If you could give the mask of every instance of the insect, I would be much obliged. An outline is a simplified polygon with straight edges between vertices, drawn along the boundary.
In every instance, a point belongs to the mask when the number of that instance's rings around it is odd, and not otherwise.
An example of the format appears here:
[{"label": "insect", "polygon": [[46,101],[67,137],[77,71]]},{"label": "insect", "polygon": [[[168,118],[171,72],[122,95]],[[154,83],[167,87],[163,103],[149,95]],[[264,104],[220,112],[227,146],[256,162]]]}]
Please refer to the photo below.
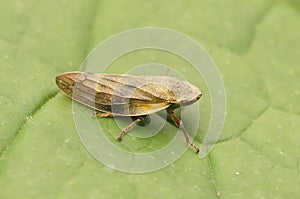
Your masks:
[{"label": "insect", "polygon": [[191,142],[182,122],[174,113],[174,109],[197,102],[202,95],[201,91],[198,88],[186,81],[179,80],[173,77],[167,76],[135,76],[115,74],[103,74],[84,72],[68,72],[58,75],[56,78],[56,84],[67,96],[79,102],[96,110],[96,114],[100,117],[123,116],[135,116],[135,120],[125,128],[121,132],[117,138],[118,141],[121,141],[125,134],[129,131],[136,125],[144,120],[147,115],[166,109],[166,110],[170,117],[181,130],[185,138],[187,144],[194,149],[197,154],[199,152],[199,148]]}]

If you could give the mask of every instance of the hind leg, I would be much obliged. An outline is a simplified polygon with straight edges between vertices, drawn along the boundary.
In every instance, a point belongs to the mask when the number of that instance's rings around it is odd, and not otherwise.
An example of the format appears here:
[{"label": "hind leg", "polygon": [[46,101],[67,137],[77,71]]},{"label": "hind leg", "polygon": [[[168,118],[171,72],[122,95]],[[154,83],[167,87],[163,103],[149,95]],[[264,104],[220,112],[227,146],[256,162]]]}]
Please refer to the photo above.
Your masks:
[{"label": "hind leg", "polygon": [[106,112],[96,111],[94,114],[101,118],[112,117],[113,117],[113,114],[108,112]]}]

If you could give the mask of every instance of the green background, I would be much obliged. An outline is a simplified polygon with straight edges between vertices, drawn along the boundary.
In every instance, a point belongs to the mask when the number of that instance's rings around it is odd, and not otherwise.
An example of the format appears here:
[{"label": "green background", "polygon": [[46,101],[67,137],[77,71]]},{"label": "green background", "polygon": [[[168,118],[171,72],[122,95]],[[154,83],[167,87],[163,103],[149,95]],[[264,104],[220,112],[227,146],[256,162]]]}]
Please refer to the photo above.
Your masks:
[{"label": "green background", "polygon": [[[300,81],[300,49],[300,0],[256,0],[250,1],[226,0],[198,1],[160,0],[144,1],[134,0],[120,1],[112,0],[90,1],[34,1],[0,0],[0,150],[0,198],[159,198],[299,198],[300,176]],[[82,145],[76,131],[72,115],[72,102],[60,93],[54,82],[55,76],[63,72],[77,70],[84,58],[97,44],[112,35],[128,29],[149,26],[170,28],[189,35],[205,47],[218,66],[225,84],[227,97],[227,116],[225,125],[219,141],[211,153],[205,159],[199,159],[191,150],[187,150],[182,157],[169,166],[158,171],[144,174],[128,174],[109,169],[92,157]],[[210,109],[210,100],[205,85],[198,83],[187,63],[169,54],[149,51],[130,54],[112,64],[111,71],[124,71],[141,63],[156,62],[171,65],[185,75],[203,91],[203,98],[199,102],[202,120],[194,143],[200,145],[209,121]],[[124,140],[124,145],[129,146],[129,150],[137,151],[152,145],[161,145],[166,143],[177,128],[168,122],[161,134],[151,138],[151,142],[146,140],[133,140],[130,136]],[[116,136],[119,130],[110,119],[98,120],[106,125],[110,135]]]}]

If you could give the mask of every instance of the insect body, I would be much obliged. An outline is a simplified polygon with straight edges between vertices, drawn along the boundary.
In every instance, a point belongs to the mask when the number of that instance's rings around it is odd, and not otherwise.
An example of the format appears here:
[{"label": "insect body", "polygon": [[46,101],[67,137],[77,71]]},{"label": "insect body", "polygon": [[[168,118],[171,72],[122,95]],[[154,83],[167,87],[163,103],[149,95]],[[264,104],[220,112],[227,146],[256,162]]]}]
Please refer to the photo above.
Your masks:
[{"label": "insect body", "polygon": [[102,74],[82,72],[69,72],[56,76],[56,83],[58,86],[65,94],[73,99],[98,111],[97,113],[100,117],[117,116],[139,116],[130,125],[123,129],[117,140],[121,141],[124,135],[135,126],[135,125],[144,120],[145,116],[157,112],[161,110],[166,109],[171,118],[181,129],[189,146],[193,147],[196,152],[199,153],[199,148],[190,142],[188,135],[181,120],[174,114],[174,109],[178,108],[178,107],[191,104],[197,101],[202,95],[198,88],[186,81],[179,80],[173,77],[165,76],[137,76],[110,74]]}]

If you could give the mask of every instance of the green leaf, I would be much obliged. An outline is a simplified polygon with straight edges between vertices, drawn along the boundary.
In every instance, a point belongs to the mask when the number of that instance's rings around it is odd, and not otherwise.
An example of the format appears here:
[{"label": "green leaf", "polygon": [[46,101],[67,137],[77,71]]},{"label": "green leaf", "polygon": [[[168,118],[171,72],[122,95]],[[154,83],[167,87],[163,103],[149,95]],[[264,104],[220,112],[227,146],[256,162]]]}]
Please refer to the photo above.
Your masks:
[{"label": "green leaf", "polygon": [[[2,0],[0,8],[0,141],[0,198],[162,198],[299,198],[300,174],[300,110],[299,105],[300,98],[299,69],[300,58],[299,43],[300,22],[299,7],[300,3],[296,0],[282,1],[269,0],[263,1],[258,0],[243,2],[235,0],[217,1],[176,1],[167,0],[139,1],[135,0],[123,1],[106,0],[100,1],[64,1],[60,2],[14,1]],[[167,167],[150,173],[138,174],[125,173],[110,169],[95,159],[84,147],[77,133],[72,114],[72,101],[60,93],[54,81],[56,75],[68,71],[77,70],[89,51],[99,43],[112,35],[128,29],[151,26],[170,28],[182,32],[190,36],[205,47],[218,66],[225,84],[227,100],[227,119],[220,139],[211,153],[205,159],[199,159],[192,150],[188,150],[176,161]],[[194,71],[189,63],[170,53],[152,50],[132,52],[123,56],[110,65],[106,72],[125,72],[140,64],[155,62],[171,66],[199,87],[204,94],[199,102],[201,121],[194,143],[201,145],[210,121],[210,97],[204,82],[194,75]],[[159,134],[149,139],[135,139],[128,135],[122,143],[115,144],[127,151],[145,152],[164,146],[178,130],[172,123],[167,123]],[[97,119],[112,142],[120,130],[112,118]],[[186,124],[188,130],[195,123],[192,117]],[[117,120],[126,125],[126,120]],[[140,132],[134,129],[135,134]]]}]

